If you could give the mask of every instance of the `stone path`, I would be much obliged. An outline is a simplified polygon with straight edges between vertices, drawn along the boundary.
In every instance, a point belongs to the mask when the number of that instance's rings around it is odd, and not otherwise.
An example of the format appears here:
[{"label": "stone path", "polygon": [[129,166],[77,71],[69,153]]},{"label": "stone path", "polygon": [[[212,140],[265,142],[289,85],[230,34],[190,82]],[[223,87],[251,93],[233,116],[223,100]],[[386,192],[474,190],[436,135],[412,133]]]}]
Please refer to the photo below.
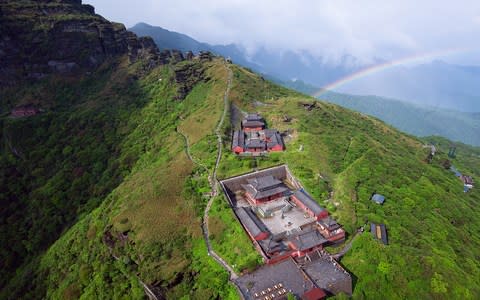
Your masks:
[{"label": "stone path", "polygon": [[[209,212],[215,198],[218,194],[217,171],[222,155],[223,142],[221,130],[229,107],[228,101],[228,97],[231,87],[233,75],[231,71],[226,64],[225,66],[228,72],[227,88],[224,94],[223,100],[224,104],[224,109],[221,117],[215,129],[215,133],[217,137],[217,155],[215,164],[212,175],[207,177],[211,188],[211,195],[205,209],[202,221],[202,231],[207,247],[208,255],[215,259],[230,275],[230,280],[232,281],[238,278],[238,276],[230,265],[214,251],[211,245],[209,237],[210,236],[209,231],[208,224]],[[207,167],[194,159],[190,151],[190,147],[188,137],[182,133],[177,128],[177,132],[184,137],[186,153],[189,159],[194,163],[202,167],[208,172]]]}]

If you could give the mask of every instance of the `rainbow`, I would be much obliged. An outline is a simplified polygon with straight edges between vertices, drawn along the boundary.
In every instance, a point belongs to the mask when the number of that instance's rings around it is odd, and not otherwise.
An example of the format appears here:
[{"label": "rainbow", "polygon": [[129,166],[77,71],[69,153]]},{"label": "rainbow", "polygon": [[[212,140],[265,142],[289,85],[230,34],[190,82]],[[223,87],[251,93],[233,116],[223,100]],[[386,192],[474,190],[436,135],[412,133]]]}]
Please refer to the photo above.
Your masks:
[{"label": "rainbow", "polygon": [[417,63],[438,57],[446,56],[470,51],[472,49],[460,48],[454,48],[452,49],[424,53],[420,54],[417,54],[386,62],[376,65],[367,67],[360,70],[354,73],[348,75],[325,86],[311,95],[315,96],[313,97],[318,97],[330,90],[333,90],[347,83],[385,70],[393,67],[410,63]]}]

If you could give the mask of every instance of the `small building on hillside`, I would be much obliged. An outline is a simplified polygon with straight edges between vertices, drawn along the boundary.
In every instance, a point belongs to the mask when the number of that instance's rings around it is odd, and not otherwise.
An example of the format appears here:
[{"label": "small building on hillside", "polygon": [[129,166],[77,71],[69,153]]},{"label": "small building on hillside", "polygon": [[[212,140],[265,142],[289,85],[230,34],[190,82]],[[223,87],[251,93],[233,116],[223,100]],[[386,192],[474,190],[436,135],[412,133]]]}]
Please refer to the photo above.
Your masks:
[{"label": "small building on hillside", "polygon": [[253,156],[260,155],[270,152],[285,151],[285,146],[281,134],[276,129],[265,129],[265,121],[259,114],[253,113],[255,114],[248,114],[241,122],[241,130],[237,130],[233,131],[232,140],[232,151],[236,154],[249,155]]},{"label": "small building on hillside", "polygon": [[213,57],[213,54],[209,51],[200,51],[199,55],[198,53],[198,58],[201,60],[207,61],[211,61]]},{"label": "small building on hillside", "polygon": [[380,194],[374,194],[371,199],[373,201],[378,204],[382,205],[383,204],[385,200],[385,196],[384,196]]},{"label": "small building on hillside", "polygon": [[282,196],[288,189],[283,182],[279,180],[271,175],[260,177],[247,179],[247,184],[241,184],[245,191],[245,198],[253,205],[257,205],[261,203],[269,201],[274,200]]},{"label": "small building on hillside", "polygon": [[32,105],[21,105],[12,109],[11,114],[12,117],[20,117],[33,116],[39,113],[40,112],[39,109]]},{"label": "small building on hillside", "polygon": [[259,114],[253,113],[254,114],[249,114],[243,119],[241,123],[241,127],[245,132],[254,131],[259,131],[264,129],[265,127],[265,121]]},{"label": "small building on hillside", "polygon": [[378,240],[382,241],[383,244],[388,245],[388,239],[387,235],[386,226],[383,224],[379,224],[371,223],[371,227],[370,225],[372,235]]}]

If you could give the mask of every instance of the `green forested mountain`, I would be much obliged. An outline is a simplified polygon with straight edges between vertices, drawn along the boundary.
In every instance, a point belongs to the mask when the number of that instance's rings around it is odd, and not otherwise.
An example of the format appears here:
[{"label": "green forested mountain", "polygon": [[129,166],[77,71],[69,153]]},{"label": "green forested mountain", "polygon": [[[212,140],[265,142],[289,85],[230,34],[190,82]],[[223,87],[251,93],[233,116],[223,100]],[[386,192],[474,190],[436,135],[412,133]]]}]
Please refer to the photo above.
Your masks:
[{"label": "green forested mountain", "polygon": [[[210,194],[209,178],[213,176],[218,148],[216,132],[222,137],[222,150],[216,175],[220,179],[285,162],[315,199],[329,210],[351,235],[368,221],[386,223],[389,235],[389,245],[378,244],[367,231],[355,239],[352,248],[340,261],[354,277],[353,299],[477,299],[480,295],[480,260],[480,194],[477,188],[463,194],[463,184],[444,166],[450,141],[432,138],[439,148],[431,163],[424,162],[430,150],[422,146],[428,142],[402,133],[378,120],[280,87],[245,69],[225,62],[222,58],[184,60],[159,60],[153,47],[143,53],[149,53],[132,60],[131,47],[125,47],[94,66],[83,65],[71,72],[46,71],[41,78],[33,79],[20,72],[1,89],[0,222],[1,254],[0,299],[88,299],[145,298],[142,282],[159,296],[169,299],[238,299],[236,289],[228,281],[228,273],[209,256],[200,225]],[[210,239],[215,250],[237,272],[249,272],[262,262],[222,195],[213,200],[209,219]],[[287,151],[256,160],[240,159],[229,151],[231,130],[237,109],[262,113],[270,127],[290,133],[286,137]],[[480,178],[479,148],[458,145],[457,157],[451,161],[461,172]],[[8,113],[15,107],[27,104],[40,108],[40,113],[33,116],[14,118]],[[10,5],[20,12],[25,8],[37,10],[32,1],[2,2],[2,12]],[[46,5],[75,9],[77,1],[45,1]],[[375,205],[369,198],[374,191],[388,198],[383,206]],[[110,42],[122,44],[126,40],[118,36]],[[75,24],[77,19],[67,12],[65,17]],[[10,15],[9,23],[22,24]],[[78,30],[75,35],[92,34]]]},{"label": "green forested mountain", "polygon": [[[326,91],[318,98],[350,109],[376,117],[389,124],[403,131],[420,137],[433,135],[437,135],[445,137],[453,141],[457,141],[476,146],[480,146],[480,114],[456,111],[438,107],[432,107],[421,105],[417,105],[404,101],[371,95],[365,96],[345,94],[330,91]],[[300,80],[292,81],[281,81],[275,80],[280,84],[304,93],[311,94],[317,93],[319,89],[313,86],[307,84]]]},{"label": "green forested mountain", "polygon": [[405,132],[419,136],[439,135],[450,139],[454,141],[458,141],[472,145],[480,146],[480,114],[456,111],[440,108],[421,106],[402,101],[375,96],[361,96],[349,95],[331,92],[327,92],[318,97],[322,99],[335,104],[379,118],[385,122]]}]

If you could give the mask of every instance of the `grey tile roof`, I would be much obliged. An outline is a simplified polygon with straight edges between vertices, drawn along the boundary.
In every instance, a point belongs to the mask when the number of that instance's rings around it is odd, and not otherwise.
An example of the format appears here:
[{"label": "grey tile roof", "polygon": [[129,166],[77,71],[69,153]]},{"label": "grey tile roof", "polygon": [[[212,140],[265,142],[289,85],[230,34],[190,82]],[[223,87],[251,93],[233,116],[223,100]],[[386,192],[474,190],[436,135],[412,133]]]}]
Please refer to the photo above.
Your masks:
[{"label": "grey tile roof", "polygon": [[237,131],[234,131],[232,142],[232,148],[235,147],[239,146],[243,148],[244,148],[244,135],[243,131],[239,130],[235,130]]},{"label": "grey tile roof", "polygon": [[287,245],[280,241],[280,243],[272,239],[274,238],[269,238],[265,240],[262,240],[258,242],[263,250],[269,255],[273,254],[277,252],[281,252],[288,251],[289,249]]},{"label": "grey tile roof", "polygon": [[271,175],[266,176],[247,179],[248,184],[241,185],[250,195],[256,199],[259,199],[267,197],[287,191],[288,189],[282,182]]},{"label": "grey tile roof", "polygon": [[[282,147],[284,146],[282,137],[280,135],[278,132],[275,132],[274,134],[269,137],[270,141],[267,143],[267,147],[270,148],[272,148],[277,145],[281,145]],[[267,134],[265,135],[268,137]]]},{"label": "grey tile roof", "polygon": [[289,239],[296,247],[298,250],[303,251],[325,243],[328,241],[315,229],[306,232],[302,231],[301,231],[298,235],[294,236]]},{"label": "grey tile roof", "polygon": [[281,185],[277,187],[272,188],[260,191],[256,190],[252,185],[248,184],[246,185],[242,185],[242,186],[253,198],[257,199],[261,199],[288,191],[288,187]]},{"label": "grey tile roof", "polygon": [[249,179],[247,179],[248,184],[252,185],[252,186],[258,190],[264,190],[278,185],[282,183],[283,182],[279,180],[271,175],[267,175],[267,176],[258,177]]},{"label": "grey tile roof", "polygon": [[324,211],[326,210],[322,207],[305,192],[302,190],[299,190],[295,191],[294,196],[308,208],[316,215],[318,215]]},{"label": "grey tile roof", "polygon": [[265,149],[265,142],[262,141],[258,139],[250,139],[246,141],[246,143],[245,147],[248,148],[256,148]]},{"label": "grey tile roof", "polygon": [[262,121],[253,121],[243,120],[242,122],[242,126],[245,127],[262,127],[266,124]]},{"label": "grey tile roof", "polygon": [[337,222],[336,222],[337,221],[329,216],[325,218],[324,218],[317,222],[323,225],[329,230],[331,231],[337,229],[341,227]]},{"label": "grey tile roof", "polygon": [[262,232],[269,233],[269,232],[266,226],[262,223],[251,209],[247,207],[240,207],[235,209],[235,211],[238,217],[243,225],[250,233],[254,237],[262,233]]},{"label": "grey tile roof", "polygon": [[[288,291],[291,290],[293,295],[294,295],[299,299],[306,292],[315,287],[315,286],[309,277],[304,275],[302,272],[291,258],[277,263],[269,265],[265,265],[250,273],[248,273],[235,280],[244,295],[246,300],[252,300],[263,299],[272,293],[262,295],[261,292],[269,288],[274,292],[276,296],[274,299],[286,299],[286,293],[282,296],[278,295],[278,291],[284,288]],[[280,289],[275,289],[275,286],[280,286]],[[260,297],[254,294],[261,295]]]},{"label": "grey tile roof", "polygon": [[255,113],[250,113],[252,114],[248,114],[244,119],[244,120],[253,121],[263,121],[263,119],[259,114]]}]

